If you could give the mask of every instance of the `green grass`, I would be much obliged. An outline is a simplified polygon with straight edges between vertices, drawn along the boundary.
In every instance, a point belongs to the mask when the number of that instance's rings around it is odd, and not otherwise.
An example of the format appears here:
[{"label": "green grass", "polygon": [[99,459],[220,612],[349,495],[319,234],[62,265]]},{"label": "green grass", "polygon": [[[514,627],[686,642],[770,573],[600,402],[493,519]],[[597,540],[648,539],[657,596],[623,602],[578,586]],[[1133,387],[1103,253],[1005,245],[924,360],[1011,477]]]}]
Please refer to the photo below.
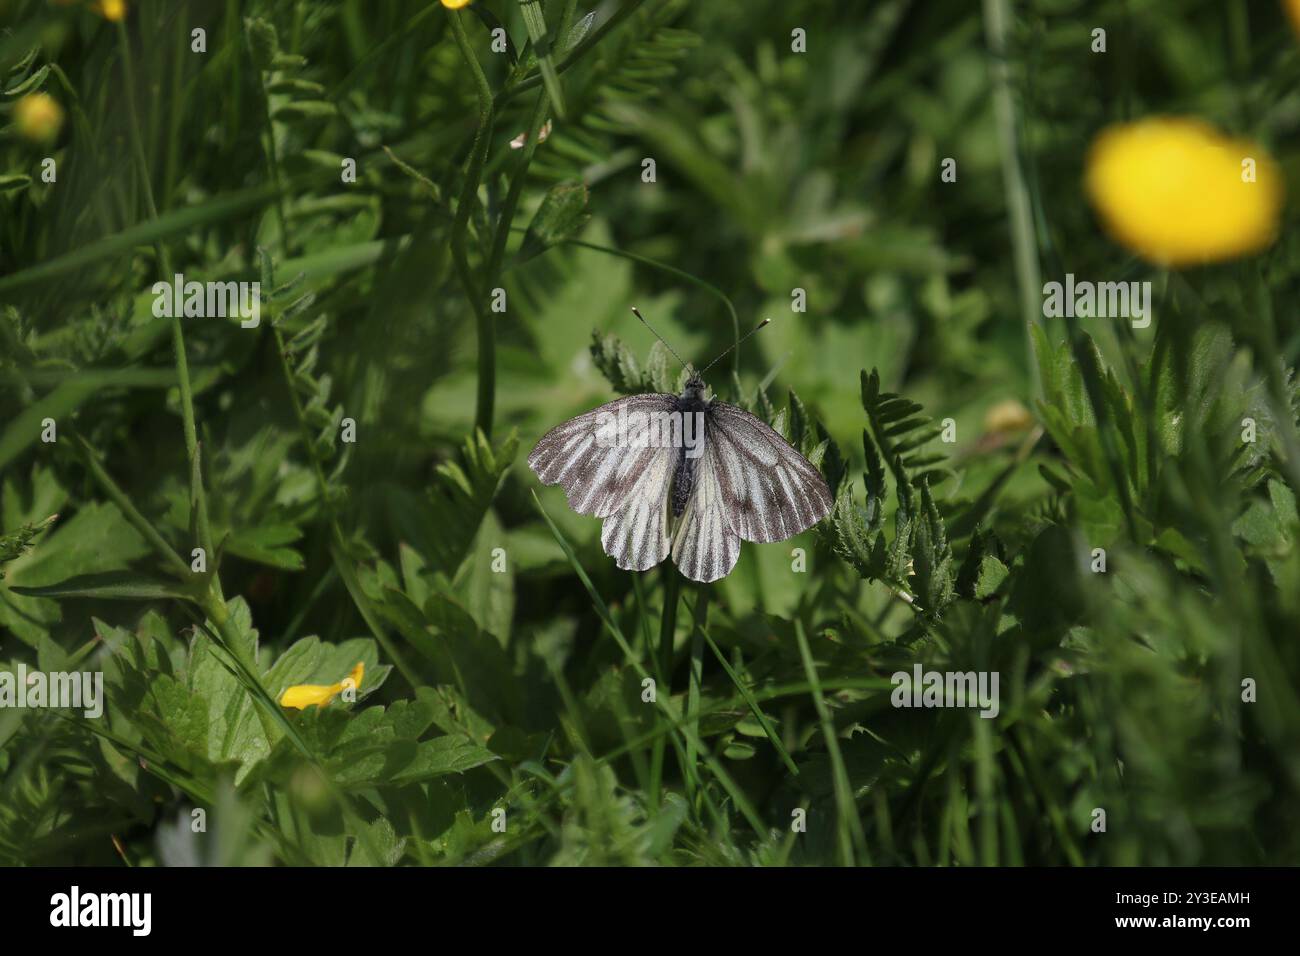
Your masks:
[{"label": "green grass", "polygon": [[[0,670],[102,670],[106,713],[0,707],[0,861],[7,864],[578,865],[1137,865],[1300,863],[1300,601],[1298,244],[1290,231],[1254,259],[1176,272],[1150,267],[1104,237],[1080,186],[1087,146],[1105,124],[1163,112],[1196,115],[1269,148],[1298,192],[1300,42],[1273,3],[941,2],[700,4],[680,0],[480,1],[454,14],[435,2],[134,2],[120,25],[79,6],[20,0],[0,36],[0,316]],[[601,552],[598,520],[573,514],[522,460],[547,428],[620,394],[677,388],[679,368],[628,311],[634,305],[693,362],[710,360],[765,316],[774,322],[710,372],[714,392],[761,415],[820,466],[837,497],[832,517],[792,542],[744,546],[735,572],[711,586],[684,581],[670,565],[636,576]],[[1146,330],[1108,319],[1042,319],[1040,284],[1064,276],[1153,282],[1156,321]],[[155,316],[153,284],[178,272],[195,280],[260,282],[262,320]],[[999,674],[1000,712],[894,706],[892,674],[923,669]],[[51,145],[28,142],[9,122],[17,97],[40,89],[60,103],[65,124]],[[276,703],[287,686],[339,682],[359,660],[367,669],[356,699],[297,713]],[[994,430],[985,415],[1010,399],[1030,413],[1015,431]],[[1093,26],[1107,28],[1109,53],[1088,51]],[[792,29],[807,31],[808,53],[791,53]]]}]

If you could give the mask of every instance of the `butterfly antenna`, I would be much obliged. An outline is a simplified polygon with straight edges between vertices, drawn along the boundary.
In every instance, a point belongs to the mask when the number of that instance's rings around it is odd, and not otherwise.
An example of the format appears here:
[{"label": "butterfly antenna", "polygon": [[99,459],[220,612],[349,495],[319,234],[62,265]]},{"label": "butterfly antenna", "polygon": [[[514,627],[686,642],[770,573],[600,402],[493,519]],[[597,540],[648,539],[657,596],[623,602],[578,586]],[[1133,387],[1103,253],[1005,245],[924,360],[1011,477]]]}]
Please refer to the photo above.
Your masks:
[{"label": "butterfly antenna", "polygon": [[771,322],[771,318],[766,318],[757,325],[757,326],[710,362],[700,373],[701,375],[723,358],[729,354],[750,337],[766,326]]},{"label": "butterfly antenna", "polygon": [[668,350],[679,363],[685,368],[689,368],[688,363],[684,362],[667,341],[653,328],[636,307],[632,307],[631,310],[636,316]]}]

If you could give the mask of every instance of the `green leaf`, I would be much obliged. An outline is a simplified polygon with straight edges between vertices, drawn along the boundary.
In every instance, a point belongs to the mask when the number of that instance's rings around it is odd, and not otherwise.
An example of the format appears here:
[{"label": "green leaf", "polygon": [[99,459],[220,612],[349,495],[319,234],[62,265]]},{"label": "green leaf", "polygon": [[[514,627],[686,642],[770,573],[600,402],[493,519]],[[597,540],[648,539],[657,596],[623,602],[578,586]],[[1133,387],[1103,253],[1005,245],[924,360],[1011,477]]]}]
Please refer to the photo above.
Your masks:
[{"label": "green leaf", "polygon": [[58,515],[52,515],[39,522],[27,523],[13,531],[0,534],[0,578],[4,577],[3,565],[14,560],[27,552],[33,541],[44,531],[57,520]]},{"label": "green leaf", "polygon": [[257,69],[264,71],[271,69],[279,50],[278,37],[274,25],[260,17],[251,17],[244,20],[245,32],[253,62]]},{"label": "green leaf", "polygon": [[587,210],[588,192],[586,185],[580,182],[567,182],[557,184],[549,189],[528,227],[516,257],[515,264],[520,264],[533,258],[552,246],[577,233],[591,217]]},{"label": "green leaf", "polygon": [[490,509],[484,517],[469,553],[457,576],[454,588],[480,630],[494,635],[505,647],[508,643],[515,605],[515,575],[511,558],[504,550],[506,539],[505,529]]},{"label": "green leaf", "polygon": [[643,366],[631,351],[616,335],[603,333],[598,329],[593,329],[591,344],[589,348],[593,363],[616,391],[623,395],[676,391],[674,380],[676,376],[669,359],[669,354],[661,342],[655,341]]},{"label": "green leaf", "polygon": [[[17,588],[34,588],[58,584],[76,576],[121,571],[150,551],[142,538],[113,505],[97,503],[85,505],[39,540],[36,547],[13,559],[6,567],[6,577],[0,581],[0,624],[34,647],[63,616],[60,606],[50,598],[18,593]],[[29,490],[22,491],[19,484],[8,478],[3,485],[3,516],[6,526],[16,526],[43,520],[63,506],[67,497],[47,470],[35,468]]]},{"label": "green leaf", "polygon": [[337,116],[337,109],[333,103],[319,100],[297,100],[280,105],[274,110],[273,117],[280,120],[293,119],[330,118]]},{"label": "green leaf", "polygon": [[872,372],[860,371],[861,400],[869,422],[871,434],[884,461],[888,464],[896,479],[901,485],[916,485],[925,479],[931,486],[952,475],[951,469],[930,467],[942,459],[926,452],[923,447],[941,434],[943,427],[920,413],[923,406],[894,393],[881,391],[879,371],[873,367]]},{"label": "green leaf", "polygon": [[24,174],[6,174],[0,176],[0,193],[13,192],[26,188],[31,184],[32,180],[31,176]]},{"label": "green leaf", "polygon": [[48,281],[83,269],[104,259],[131,253],[138,247],[179,234],[193,234],[202,226],[232,218],[264,205],[273,199],[278,191],[273,183],[225,194],[207,202],[182,207],[135,225],[62,255],[0,278],[0,292],[11,293],[16,289]]},{"label": "green leaf", "polygon": [[116,600],[149,600],[174,599],[197,601],[197,593],[171,581],[150,579],[130,572],[103,572],[76,576],[52,585],[32,586],[12,585],[10,590],[17,594],[34,597],[57,598],[90,598]]},{"label": "green leaf", "polygon": [[518,436],[514,431],[494,446],[477,430],[463,445],[459,461],[447,461],[437,467],[431,496],[432,508],[432,527],[437,530],[427,543],[429,556],[446,574],[454,574],[468,553],[500,485],[515,456],[518,446]]},{"label": "green leaf", "polygon": [[993,595],[1007,577],[1009,570],[1002,562],[992,555],[985,555],[980,564],[979,572],[974,589],[974,595],[976,599],[983,600]]},{"label": "green leaf", "polygon": [[568,34],[558,52],[559,57],[564,57],[573,50],[583,41],[590,31],[595,19],[595,12],[587,14],[571,27]]},{"label": "green leaf", "polygon": [[347,762],[335,774],[335,781],[345,787],[367,787],[379,784],[397,786],[420,782],[453,773],[460,773],[499,759],[496,755],[486,748],[461,737],[448,735],[420,742],[399,740],[377,753],[372,753]]},{"label": "green leaf", "polygon": [[296,550],[287,546],[302,538],[302,529],[295,525],[277,524],[262,525],[244,530],[235,531],[226,539],[225,552],[247,560],[291,571],[301,570],[304,566],[302,555]]},{"label": "green leaf", "polygon": [[63,382],[50,392],[12,416],[0,434],[0,470],[41,436],[46,417],[52,419],[57,423],[65,421],[71,413],[95,393],[97,387],[93,381],[77,378]]},{"label": "green leaf", "polygon": [[932,618],[939,616],[955,596],[955,579],[951,549],[947,540],[944,524],[929,490],[928,482],[921,480],[922,511],[917,523],[913,546],[913,560],[915,575],[915,592],[918,602],[925,613]]},{"label": "green leaf", "polygon": [[23,81],[5,90],[5,96],[16,97],[38,90],[42,87],[50,72],[50,65],[43,65]]}]

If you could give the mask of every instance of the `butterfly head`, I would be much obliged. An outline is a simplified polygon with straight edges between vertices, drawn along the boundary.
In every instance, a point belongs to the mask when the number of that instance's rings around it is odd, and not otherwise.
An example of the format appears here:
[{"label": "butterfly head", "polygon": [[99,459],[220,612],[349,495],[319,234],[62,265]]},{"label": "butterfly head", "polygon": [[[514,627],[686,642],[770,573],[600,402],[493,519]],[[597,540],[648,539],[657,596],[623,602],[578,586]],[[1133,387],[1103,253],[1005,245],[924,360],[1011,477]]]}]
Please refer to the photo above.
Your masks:
[{"label": "butterfly head", "polygon": [[696,370],[692,368],[688,379],[683,389],[681,398],[688,401],[703,401],[707,387],[700,373]]},{"label": "butterfly head", "polygon": [[[705,393],[706,387],[701,371],[685,363],[676,352],[645,319],[636,307],[632,307],[632,311],[636,316],[663,344],[673,356],[689,370],[689,376],[680,398],[684,403],[706,403]],[[772,320],[765,318],[758,326],[737,341],[704,367],[703,372],[707,370],[756,332],[767,325]]]}]

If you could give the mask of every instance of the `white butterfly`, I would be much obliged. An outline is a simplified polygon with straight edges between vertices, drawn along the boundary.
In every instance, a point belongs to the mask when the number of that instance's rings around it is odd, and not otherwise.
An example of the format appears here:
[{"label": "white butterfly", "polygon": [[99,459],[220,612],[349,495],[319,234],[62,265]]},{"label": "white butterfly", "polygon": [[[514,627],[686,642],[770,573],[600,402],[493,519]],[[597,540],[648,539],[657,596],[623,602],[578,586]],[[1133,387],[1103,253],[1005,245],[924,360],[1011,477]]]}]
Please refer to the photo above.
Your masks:
[{"label": "white butterfly", "polygon": [[561,484],[573,511],[603,518],[601,545],[623,570],[648,570],[669,556],[687,578],[708,583],[728,575],[738,561],[741,540],[773,543],[803,532],[825,517],[833,506],[830,490],[818,470],[769,426],[741,408],[706,398],[702,374],[693,370],[681,394],[640,394],[619,399],[565,422],[545,434],[530,454],[527,463],[545,485]]}]

